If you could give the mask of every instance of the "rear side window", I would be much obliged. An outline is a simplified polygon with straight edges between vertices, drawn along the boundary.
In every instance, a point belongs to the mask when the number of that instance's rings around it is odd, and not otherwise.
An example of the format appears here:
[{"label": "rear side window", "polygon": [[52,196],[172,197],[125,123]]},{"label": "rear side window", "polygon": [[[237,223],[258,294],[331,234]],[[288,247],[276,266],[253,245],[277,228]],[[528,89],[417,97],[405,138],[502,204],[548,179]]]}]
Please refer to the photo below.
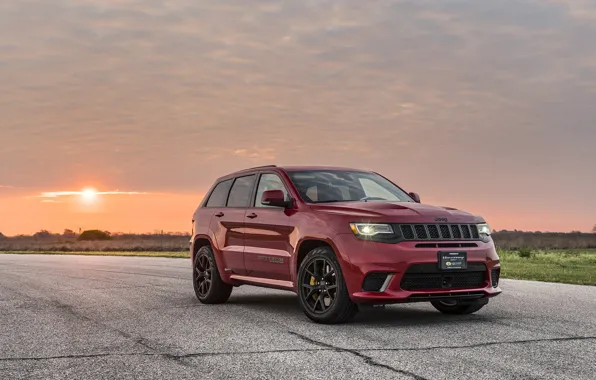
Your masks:
[{"label": "rear side window", "polygon": [[256,175],[250,175],[248,176],[238,177],[235,181],[230,192],[227,204],[227,207],[249,207],[251,194],[252,194],[253,187],[256,179]]},{"label": "rear side window", "polygon": [[232,184],[232,179],[226,180],[221,182],[215,187],[210,196],[206,204],[206,207],[225,207],[226,202],[230,188]]}]

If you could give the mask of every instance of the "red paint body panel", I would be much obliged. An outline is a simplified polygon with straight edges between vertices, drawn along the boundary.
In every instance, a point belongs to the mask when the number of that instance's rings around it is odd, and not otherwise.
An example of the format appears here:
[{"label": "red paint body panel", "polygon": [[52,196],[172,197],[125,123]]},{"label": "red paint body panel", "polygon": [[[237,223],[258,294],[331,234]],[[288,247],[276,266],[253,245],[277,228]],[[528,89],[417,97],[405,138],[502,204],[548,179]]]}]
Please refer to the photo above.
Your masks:
[{"label": "red paint body panel", "polygon": [[[245,238],[244,229],[245,209],[227,208],[217,208],[211,218],[210,229],[214,237],[214,242],[218,252],[218,258],[226,268],[232,269],[235,273],[244,275],[246,272],[244,261],[244,252]],[[221,213],[221,217],[216,216]]]},{"label": "red paint body panel", "polygon": [[[325,243],[333,249],[338,258],[351,299],[359,303],[383,303],[406,302],[411,295],[465,292],[481,292],[488,297],[498,295],[502,290],[490,283],[490,269],[499,268],[499,260],[492,238],[484,241],[475,240],[477,247],[462,248],[468,254],[468,263],[484,263],[487,267],[487,281],[481,287],[443,290],[409,291],[401,289],[400,283],[405,271],[413,264],[430,264],[437,265],[439,248],[416,248],[417,241],[404,241],[397,243],[380,243],[361,240],[354,235],[349,226],[351,222],[404,223],[437,223],[435,218],[447,218],[450,223],[475,224],[484,222],[483,218],[455,209],[410,202],[346,202],[311,204],[305,202],[300,196],[286,172],[297,170],[338,170],[361,171],[354,168],[311,167],[268,167],[245,170],[222,177],[216,182],[252,173],[276,173],[282,180],[293,202],[293,206],[287,209],[273,207],[221,208],[205,208],[206,200],[195,211],[193,229],[194,233],[190,248],[193,259],[200,239],[207,237],[212,246],[221,277],[227,283],[237,285],[247,284],[289,290],[297,292],[297,276],[300,247],[304,242],[314,240]],[[391,272],[393,276],[387,288],[381,292],[362,291],[363,280],[369,272]],[[448,243],[459,243],[453,239]],[[432,239],[423,243],[433,243]]]},{"label": "red paint body panel", "polygon": [[291,212],[278,208],[249,208],[247,213],[256,217],[245,219],[245,249],[244,254],[246,271],[248,276],[286,281],[291,281],[291,275],[290,260],[293,250],[290,244],[290,237],[295,229],[295,219],[290,216]]}]

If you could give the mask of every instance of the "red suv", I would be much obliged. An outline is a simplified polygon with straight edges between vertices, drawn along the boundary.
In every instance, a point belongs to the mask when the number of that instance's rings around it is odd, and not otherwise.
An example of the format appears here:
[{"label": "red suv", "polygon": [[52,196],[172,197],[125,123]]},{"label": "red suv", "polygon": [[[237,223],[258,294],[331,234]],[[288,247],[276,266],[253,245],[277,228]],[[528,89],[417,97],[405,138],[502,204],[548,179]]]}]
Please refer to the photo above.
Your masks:
[{"label": "red suv", "polygon": [[417,193],[408,193],[384,177],[374,172],[344,168],[320,167],[279,167],[272,165],[243,170],[218,179],[194,214],[190,252],[193,269],[193,282],[196,295],[202,303],[213,304],[226,302],[235,286],[250,285],[287,290],[297,293],[301,307],[309,318],[318,323],[339,323],[349,320],[361,307],[407,302],[429,302],[443,314],[469,314],[479,310],[493,297],[501,293],[499,286],[500,265],[489,227],[483,218],[452,208],[423,205]]}]

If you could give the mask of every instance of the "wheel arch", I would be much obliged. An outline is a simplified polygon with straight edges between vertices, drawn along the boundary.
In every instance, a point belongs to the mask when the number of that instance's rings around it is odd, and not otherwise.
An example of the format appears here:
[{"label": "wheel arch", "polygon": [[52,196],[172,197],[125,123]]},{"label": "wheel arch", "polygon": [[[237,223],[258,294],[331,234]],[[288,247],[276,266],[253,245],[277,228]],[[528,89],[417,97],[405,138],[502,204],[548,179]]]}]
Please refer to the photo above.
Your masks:
[{"label": "wheel arch", "polygon": [[333,241],[326,237],[310,236],[312,237],[305,237],[299,241],[296,247],[294,258],[295,261],[292,266],[292,280],[296,286],[297,283],[299,268],[307,254],[314,249],[320,247],[327,247],[332,250],[337,258],[341,268],[344,273],[349,269],[350,264]]},{"label": "wheel arch", "polygon": [[197,235],[194,237],[192,250],[191,253],[191,262],[195,263],[194,262],[195,256],[199,249],[205,246],[211,246],[212,249],[215,249],[214,245],[210,237],[206,235],[200,234],[202,235]]}]

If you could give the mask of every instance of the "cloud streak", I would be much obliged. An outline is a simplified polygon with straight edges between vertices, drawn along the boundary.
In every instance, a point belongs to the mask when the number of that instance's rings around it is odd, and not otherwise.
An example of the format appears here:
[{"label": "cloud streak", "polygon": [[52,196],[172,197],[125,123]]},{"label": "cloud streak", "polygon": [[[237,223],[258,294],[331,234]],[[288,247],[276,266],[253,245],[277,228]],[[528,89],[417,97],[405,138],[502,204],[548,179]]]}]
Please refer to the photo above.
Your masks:
[{"label": "cloud streak", "polygon": [[[74,196],[81,196],[85,194],[85,191],[56,191],[52,192],[44,192],[39,195],[35,196],[35,198],[50,198],[50,199],[54,198]],[[150,193],[144,192],[133,192],[111,191],[98,191],[93,193],[99,196],[124,195],[146,195]]]}]

